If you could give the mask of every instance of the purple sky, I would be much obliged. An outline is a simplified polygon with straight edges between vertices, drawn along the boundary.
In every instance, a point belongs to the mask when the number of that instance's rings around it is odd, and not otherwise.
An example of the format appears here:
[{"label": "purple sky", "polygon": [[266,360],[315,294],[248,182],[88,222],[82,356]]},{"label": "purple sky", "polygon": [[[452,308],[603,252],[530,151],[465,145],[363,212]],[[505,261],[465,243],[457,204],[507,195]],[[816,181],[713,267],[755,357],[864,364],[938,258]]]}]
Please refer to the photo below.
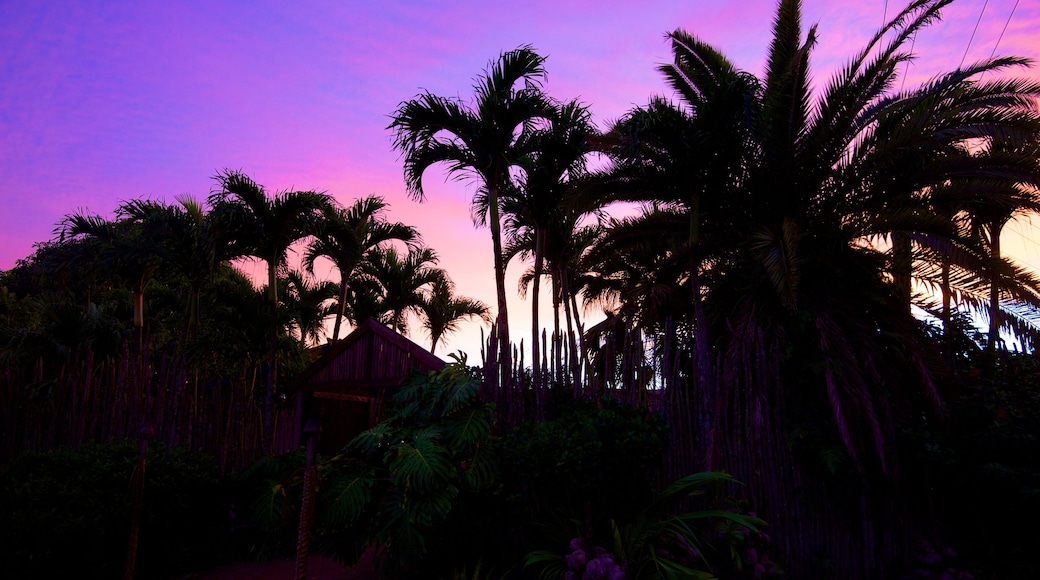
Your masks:
[{"label": "purple sky", "polygon": [[[3,2],[0,11],[0,270],[31,253],[33,242],[47,240],[64,215],[81,210],[108,215],[122,199],[143,198],[171,201],[183,193],[204,199],[213,185],[212,176],[221,168],[240,169],[271,190],[316,189],[333,193],[343,204],[373,192],[391,201],[390,218],[417,226],[462,293],[494,303],[489,233],[472,227],[469,209],[470,187],[446,180],[442,168],[431,168],[424,181],[429,201],[421,205],[405,197],[400,162],[385,128],[396,105],[423,90],[469,98],[473,78],[503,51],[528,43],[547,57],[548,91],[559,99],[582,98],[602,126],[666,89],[654,67],[670,57],[663,33],[681,27],[718,47],[744,69],[760,74],[774,14],[775,0],[652,2],[581,1],[469,2],[259,2]],[[908,69],[907,87],[960,64],[989,56],[1014,10],[996,53],[1040,58],[1040,3],[1011,0],[960,0],[945,10],[943,21],[926,30],[916,41],[917,60]],[[821,83],[903,2],[805,0],[804,24],[820,23],[814,70]],[[1007,245],[1024,263],[1040,265],[1040,250],[1030,224],[1017,224]],[[528,306],[517,297],[510,311],[513,328],[529,328]],[[475,325],[440,353],[462,349],[476,353]],[[511,281],[524,268],[511,265]],[[1022,73],[1040,79],[1040,68]]]}]

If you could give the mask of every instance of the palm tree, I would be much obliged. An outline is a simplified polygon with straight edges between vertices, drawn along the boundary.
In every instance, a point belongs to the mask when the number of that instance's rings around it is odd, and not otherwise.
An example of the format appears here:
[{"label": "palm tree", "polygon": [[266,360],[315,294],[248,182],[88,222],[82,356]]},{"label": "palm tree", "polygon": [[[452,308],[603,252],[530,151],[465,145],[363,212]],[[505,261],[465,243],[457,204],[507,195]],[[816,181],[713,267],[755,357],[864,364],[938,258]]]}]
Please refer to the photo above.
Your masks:
[{"label": "palm tree", "polygon": [[[1007,330],[1024,345],[1033,344],[1037,337],[1036,313],[1040,306],[1037,300],[1038,281],[1035,276],[1000,254],[1000,232],[1007,221],[1024,214],[1040,211],[1040,199],[1035,186],[1030,185],[1039,173],[1036,152],[1031,152],[1028,140],[1012,144],[1005,137],[983,143],[952,148],[944,157],[944,163],[972,168],[977,177],[948,182],[928,189],[926,200],[939,225],[945,226],[943,235],[924,235],[920,233],[911,236],[914,282],[926,290],[937,289],[941,297],[941,306],[932,306],[927,295],[914,303],[936,317],[943,325],[943,350],[950,356],[955,333],[967,335],[954,324],[954,303],[967,314],[989,320],[988,338],[985,346],[990,363],[1000,342],[999,330]],[[900,294],[910,300],[903,288]]]},{"label": "palm tree", "polygon": [[[619,151],[618,191],[659,190],[661,205],[688,218],[671,236],[685,242],[660,249],[660,263],[684,255],[688,265],[675,281],[687,284],[692,295],[693,361],[696,457],[717,461],[750,483],[758,497],[776,506],[801,493],[792,472],[761,476],[760,465],[794,463],[783,434],[824,413],[851,466],[861,473],[891,473],[892,402],[911,404],[911,387],[941,406],[928,339],[894,284],[903,265],[869,242],[896,233],[914,239],[939,236],[944,231],[927,211],[929,191],[993,174],[985,163],[949,163],[948,151],[969,140],[1008,134],[1022,140],[1040,129],[1034,104],[1040,84],[1012,79],[980,80],[981,75],[1023,63],[1017,58],[986,60],[906,91],[890,92],[901,64],[911,57],[906,48],[915,33],[936,19],[946,0],[919,0],[911,3],[869,41],[815,98],[811,95],[809,58],[816,41],[815,26],[802,36],[800,1],[783,0],[778,7],[765,75],[761,80],[736,69],[720,52],[680,30],[669,35],[676,60],[662,70],[681,99],[678,107],[655,101],[624,119],[616,131],[620,146],[635,145],[633,152]],[[805,529],[821,524],[820,516],[797,511],[784,516]],[[873,554],[857,565],[860,573],[874,565]],[[865,531],[877,521],[864,513]],[[807,554],[791,555],[794,563],[807,561]],[[835,545],[846,540],[827,535]],[[658,124],[652,116],[674,121]]]},{"label": "palm tree", "polygon": [[422,175],[431,164],[448,163],[449,173],[474,177],[488,195],[488,220],[492,236],[497,305],[496,323],[499,341],[499,362],[503,385],[510,380],[511,360],[505,282],[505,262],[502,249],[499,192],[508,181],[510,169],[528,152],[530,128],[533,119],[548,115],[549,107],[539,88],[545,76],[544,58],[527,45],[502,54],[477,80],[473,105],[469,106],[459,99],[442,97],[425,92],[399,106],[389,127],[394,131],[394,147],[403,153],[405,182],[411,195],[421,201],[423,197]]},{"label": "palm tree", "polygon": [[419,311],[424,301],[423,290],[434,283],[443,276],[443,272],[433,267],[437,261],[436,254],[430,248],[412,248],[402,257],[394,246],[369,252],[361,268],[366,277],[378,283],[382,294],[381,304],[384,312],[388,313],[387,322],[391,328],[403,333],[407,333],[406,313]]},{"label": "palm tree", "polygon": [[436,346],[450,334],[457,332],[460,321],[477,316],[486,323],[492,323],[489,307],[481,301],[463,296],[455,295],[454,284],[442,270],[439,275],[432,283],[419,308],[424,318],[423,322],[431,338],[431,345],[430,352],[435,354]]},{"label": "palm tree", "polygon": [[[532,289],[532,330],[531,337],[534,385],[541,386],[540,327],[539,318],[540,286],[550,239],[570,238],[581,219],[599,209],[594,197],[579,187],[585,176],[587,157],[593,150],[593,141],[598,135],[587,107],[577,101],[562,104],[555,104],[532,137],[532,151],[518,163],[522,171],[515,184],[510,184],[500,192],[506,231],[509,242],[506,252],[507,259],[518,254],[523,260],[533,256],[532,272],[523,278],[530,281]],[[483,220],[491,200],[482,191],[474,201],[475,217]]]},{"label": "palm tree", "polygon": [[[829,357],[840,355],[834,347],[843,340],[826,330],[840,328],[821,308],[839,306],[820,267],[827,263],[831,272],[844,271],[855,262],[882,275],[884,264],[861,241],[881,234],[935,235],[935,221],[922,213],[929,187],[989,172],[989,167],[948,163],[944,153],[962,141],[988,133],[1028,134],[1036,123],[1025,102],[1039,87],[1023,81],[975,82],[973,77],[1020,63],[1019,59],[995,59],[942,77],[918,89],[892,95],[887,93],[899,64],[910,57],[900,48],[917,30],[934,20],[945,2],[922,0],[911,4],[871,40],[836,77],[815,104],[811,102],[808,61],[815,39],[815,26],[802,41],[799,1],[785,1],[779,6],[766,76],[761,82],[735,69],[719,52],[680,30],[671,34],[676,63],[661,67],[687,109],[678,111],[658,101],[629,115],[616,129],[623,147],[628,140],[637,146],[634,157],[622,156],[620,188],[644,186],[665,202],[679,205],[689,216],[690,281],[696,310],[705,294],[699,282],[705,264],[736,281],[735,268],[748,269],[770,287],[770,301],[783,310],[810,309],[817,318],[814,333]],[[703,346],[710,343],[705,316],[695,312],[697,360],[705,361]],[[703,246],[710,239],[743,241],[736,250]],[[843,418],[836,418],[849,453],[856,455]],[[660,172],[669,166],[685,172],[684,181]],[[835,413],[844,414],[838,392],[831,393]],[[671,133],[655,143],[658,126]],[[875,286],[864,283],[854,297]],[[754,311],[763,310],[761,294]],[[908,309],[903,319],[912,326]],[[634,180],[626,177],[635,168]]]},{"label": "palm tree", "polygon": [[223,228],[230,236],[241,255],[252,256],[267,262],[268,279],[267,283],[270,313],[270,355],[264,402],[264,448],[270,451],[273,446],[275,376],[277,371],[278,319],[278,291],[277,274],[285,268],[288,250],[294,243],[314,233],[324,211],[332,202],[328,194],[311,191],[284,191],[269,197],[264,188],[242,173],[228,170],[215,176],[221,188],[210,195],[209,201],[219,228]]},{"label": "palm tree", "polygon": [[689,282],[687,278],[688,258],[685,251],[689,218],[680,208],[649,205],[635,216],[608,220],[599,235],[591,244],[585,259],[585,267],[580,279],[582,291],[587,303],[598,303],[602,309],[629,322],[633,330],[652,334],[658,332],[668,317],[686,320],[692,319],[692,305],[689,299]]},{"label": "palm tree", "polygon": [[[350,323],[356,326],[371,318],[384,322],[388,319],[387,315],[389,311],[384,305],[383,296],[383,288],[379,282],[365,274],[363,267],[360,274],[351,281],[347,298],[347,304],[344,315]],[[370,253],[374,255],[377,251]]]},{"label": "palm tree", "polygon": [[[103,249],[97,256],[102,262],[127,281],[133,292],[133,324],[136,331],[138,349],[143,349],[144,317],[144,296],[146,288],[160,265],[160,234],[166,223],[156,214],[138,211],[143,202],[132,201],[122,203],[116,210],[116,220],[110,221],[99,216],[82,213],[72,214],[64,219],[59,230],[59,243],[71,239],[92,239],[101,244]],[[90,247],[82,248],[90,252]]]},{"label": "palm tree", "polygon": [[328,257],[334,264],[340,273],[339,298],[335,314],[335,321],[331,341],[338,341],[341,323],[346,311],[348,293],[351,283],[367,253],[393,240],[411,243],[419,242],[419,236],[415,229],[402,223],[385,221],[382,215],[387,205],[381,197],[370,196],[356,200],[349,208],[326,207],[321,228],[315,232],[315,237],[307,249],[303,264],[312,275],[315,261],[320,256]]},{"label": "palm tree", "polygon": [[[714,252],[704,244],[733,240],[724,232],[729,220],[738,219],[742,210],[733,206],[733,199],[745,191],[748,171],[754,164],[758,149],[748,146],[755,113],[754,102],[760,88],[757,79],[739,72],[718,53],[682,30],[670,34],[675,62],[661,67],[685,106],[677,105],[656,97],[646,107],[633,110],[613,127],[616,165],[606,186],[614,188],[618,199],[659,203],[685,217],[680,224],[685,231],[680,247],[674,247],[672,257],[684,255],[693,317],[692,324],[696,383],[695,392],[700,394],[698,421],[702,433],[707,439],[704,457],[705,469],[714,470],[715,448],[715,429],[710,427],[716,392],[711,346],[704,302],[705,289],[702,283],[702,269]],[[644,217],[663,217],[656,210]]]},{"label": "palm tree", "polygon": [[328,303],[338,295],[337,285],[329,281],[308,281],[301,272],[289,269],[285,278],[279,280],[285,282],[285,290],[282,296],[282,301],[293,320],[293,325],[299,334],[299,339],[302,344],[317,344],[325,334],[325,320],[334,310]]},{"label": "palm tree", "polygon": [[231,242],[219,235],[212,216],[206,212],[201,202],[189,196],[177,197],[178,205],[167,205],[161,202],[145,200],[135,200],[124,204],[121,210],[126,217],[136,222],[153,224],[159,257],[163,268],[169,268],[185,277],[188,285],[184,324],[181,335],[181,341],[186,340],[188,333],[198,327],[200,315],[200,297],[203,285],[214,275],[221,264],[235,257]]},{"label": "palm tree", "polygon": [[1025,341],[1032,342],[1036,335],[1035,328],[1013,323],[1014,311],[1006,312],[1001,306],[1001,295],[1005,294],[1006,302],[1022,304],[1035,310],[1040,309],[1038,281],[1002,256],[1000,241],[1002,231],[1008,222],[1021,215],[1040,211],[1040,193],[1036,182],[1040,174],[1040,132],[1031,139],[1012,139],[1002,136],[988,141],[983,148],[972,155],[972,160],[978,160],[989,166],[1004,170],[995,178],[991,176],[979,183],[971,184],[973,192],[979,193],[970,205],[965,203],[973,236],[988,250],[988,302],[985,309],[989,322],[986,347],[987,355],[992,358],[1001,342],[999,333],[1004,319],[1009,327],[1014,326],[1022,332],[1018,333]]}]

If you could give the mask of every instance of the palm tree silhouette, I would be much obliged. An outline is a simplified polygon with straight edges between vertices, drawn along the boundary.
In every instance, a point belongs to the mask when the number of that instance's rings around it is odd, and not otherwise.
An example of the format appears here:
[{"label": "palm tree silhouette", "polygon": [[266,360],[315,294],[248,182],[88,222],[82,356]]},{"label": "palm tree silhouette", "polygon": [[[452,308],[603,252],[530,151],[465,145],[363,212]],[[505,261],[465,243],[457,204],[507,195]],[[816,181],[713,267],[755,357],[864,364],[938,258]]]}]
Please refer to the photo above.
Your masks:
[{"label": "palm tree silhouette", "polygon": [[263,187],[244,174],[234,171],[225,171],[215,176],[221,188],[210,195],[209,202],[219,227],[234,241],[234,247],[242,256],[251,256],[264,260],[267,265],[267,284],[270,310],[269,361],[264,399],[263,431],[264,448],[270,452],[273,448],[275,378],[277,371],[277,350],[279,329],[278,316],[278,285],[277,274],[285,268],[289,248],[296,242],[312,234],[316,231],[324,209],[332,203],[328,194],[311,191],[284,191],[269,197]]},{"label": "palm tree silhouette", "polygon": [[347,208],[330,207],[326,208],[321,226],[314,234],[315,238],[308,246],[304,259],[304,266],[313,274],[315,260],[322,255],[333,262],[340,274],[339,295],[331,341],[338,341],[342,320],[345,316],[349,288],[367,253],[394,240],[411,244],[418,242],[419,236],[415,229],[398,222],[388,222],[382,217],[387,204],[381,197],[368,196],[357,200]]},{"label": "palm tree silhouette", "polygon": [[470,107],[459,99],[442,97],[425,92],[399,106],[389,127],[394,133],[394,146],[404,154],[404,174],[408,191],[420,202],[423,198],[422,175],[432,164],[448,163],[448,173],[474,177],[487,194],[488,223],[491,230],[497,302],[496,324],[499,342],[499,365],[503,385],[510,380],[511,358],[505,283],[505,261],[502,248],[499,193],[510,177],[509,172],[529,150],[532,119],[549,115],[549,104],[540,90],[540,83],[545,78],[544,58],[527,45],[504,53],[477,79],[473,103]]},{"label": "palm tree silhouette", "polygon": [[437,260],[436,254],[429,248],[411,248],[403,257],[394,247],[371,250],[361,268],[367,278],[378,283],[381,293],[381,310],[388,314],[386,321],[392,329],[407,334],[407,323],[404,316],[409,312],[418,312],[423,304],[423,290],[434,283],[443,276],[442,272],[434,267]]},{"label": "palm tree silhouette", "polygon": [[423,316],[423,323],[431,338],[430,352],[434,354],[437,346],[448,335],[457,331],[459,324],[462,320],[476,316],[486,323],[491,323],[490,311],[487,305],[476,299],[456,295],[454,285],[442,270],[439,276],[434,280],[425,294],[419,308]]},{"label": "palm tree silhouette", "polygon": [[[511,183],[501,191],[502,209],[508,241],[506,252],[507,259],[515,255],[534,258],[532,268],[522,279],[523,288],[530,284],[532,291],[532,328],[531,337],[533,381],[537,388],[542,380],[539,310],[541,281],[548,254],[555,255],[559,253],[558,243],[573,238],[581,220],[600,209],[596,199],[580,187],[586,175],[587,158],[593,151],[593,143],[598,134],[587,107],[577,101],[554,105],[533,135],[531,152],[520,160],[519,166],[522,170],[515,184]],[[490,200],[482,191],[475,200],[475,215],[484,216]],[[572,371],[576,384],[580,370],[574,358]],[[572,359],[578,355],[572,332]],[[555,275],[557,291],[562,287],[559,278]]]}]

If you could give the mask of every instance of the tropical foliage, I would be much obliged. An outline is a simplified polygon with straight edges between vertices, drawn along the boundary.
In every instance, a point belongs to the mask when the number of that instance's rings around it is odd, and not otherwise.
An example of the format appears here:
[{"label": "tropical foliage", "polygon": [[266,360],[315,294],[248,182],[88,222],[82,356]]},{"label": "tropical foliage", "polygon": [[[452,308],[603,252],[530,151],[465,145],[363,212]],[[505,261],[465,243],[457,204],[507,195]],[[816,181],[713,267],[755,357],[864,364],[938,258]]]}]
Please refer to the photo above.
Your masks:
[{"label": "tropical foliage", "polygon": [[549,105],[539,87],[545,76],[544,57],[525,46],[502,54],[478,79],[474,87],[474,102],[470,106],[458,99],[442,97],[426,92],[400,105],[389,127],[394,131],[395,147],[404,154],[404,175],[409,192],[418,200],[423,200],[422,177],[427,168],[438,163],[446,163],[451,173],[475,178],[487,195],[486,213],[493,241],[493,260],[496,283],[497,311],[496,325],[500,366],[505,372],[502,382],[508,388],[512,346],[509,335],[505,281],[505,260],[501,230],[500,190],[508,184],[512,167],[519,164],[524,155],[532,151],[531,128],[534,120],[548,115]]},{"label": "tropical foliage", "polygon": [[[49,452],[31,452],[0,468],[0,482],[5,492],[0,508],[0,533],[3,574],[10,578],[47,577],[113,578],[123,574],[127,545],[126,525],[132,506],[126,489],[138,459],[138,447],[129,441],[103,445],[89,445],[77,450],[64,448]],[[217,565],[232,554],[225,517],[230,505],[230,490],[219,480],[214,462],[208,457],[178,449],[151,449],[143,522],[148,538],[139,556],[137,569],[142,576],[171,579],[204,565]]]},{"label": "tropical foliage", "polygon": [[[1040,317],[1040,277],[1007,257],[1000,235],[1010,221],[1040,210],[1040,83],[1015,76],[1029,62],[1019,57],[993,57],[943,73],[915,87],[903,78],[916,42],[952,0],[911,0],[821,85],[811,82],[820,24],[804,27],[799,0],[779,0],[763,74],[740,70],[722,51],[682,28],[666,34],[673,59],[659,67],[668,94],[653,96],[600,131],[586,104],[547,95],[545,57],[526,45],[503,53],[478,76],[469,101],[422,92],[393,111],[390,126],[410,195],[422,202],[424,176],[434,164],[474,184],[472,218],[491,230],[496,291],[495,308],[461,295],[413,227],[388,220],[385,200],[370,195],[343,207],[330,194],[308,191],[270,193],[242,172],[222,171],[207,201],[124,201],[110,219],[84,211],[69,215],[32,255],[0,275],[0,423],[5,460],[29,450],[132,438],[153,428],[160,441],[212,451],[224,473],[278,448],[291,428],[291,383],[322,339],[339,340],[344,326],[374,318],[403,333],[422,325],[434,350],[466,320],[495,321],[481,370],[455,366],[402,388],[377,424],[337,455],[319,462],[319,545],[349,562],[373,542],[388,573],[522,574],[521,556],[535,549],[562,574],[610,577],[755,576],[774,572],[765,547],[791,577],[891,577],[918,556],[926,574],[954,559],[942,548],[957,542],[957,563],[984,571],[988,561],[1013,561],[999,571],[1023,578],[1033,573],[1019,541],[999,541],[983,507],[950,515],[967,490],[987,490],[1008,513],[1033,509],[1036,478],[1032,383]],[[247,478],[265,493],[257,526],[291,544],[300,474],[298,454],[255,465]],[[743,482],[770,531],[744,507],[698,506],[682,498],[702,484],[733,481]],[[533,315],[529,338],[513,346],[507,314],[506,267],[516,264]],[[267,280],[251,281],[235,267],[247,258],[264,261]],[[539,316],[544,281],[551,282],[552,326]],[[339,274],[334,282],[313,277],[323,259]]]},{"label": "tropical foliage", "polygon": [[[577,577],[602,580],[629,579],[670,579],[687,578],[699,580],[715,578],[712,569],[740,573],[745,564],[738,551],[745,547],[751,537],[761,536],[759,528],[766,523],[752,515],[739,514],[736,510],[710,509],[684,512],[677,507],[685,497],[703,496],[706,492],[702,488],[734,481],[726,473],[704,472],[684,477],[669,485],[634,517],[628,520],[610,521],[613,539],[609,549],[595,545],[591,537],[575,538],[568,545],[571,554],[563,557],[548,551],[531,552],[525,559],[528,566],[542,564],[545,568],[541,577]],[[761,567],[750,574],[757,578],[776,577],[777,570],[758,563],[757,559],[751,565]]]},{"label": "tropical foliage", "polygon": [[[361,434],[338,454],[320,463],[319,507],[315,530],[318,545],[341,560],[353,564],[369,546],[376,545],[380,563],[388,577],[399,577],[425,570],[432,572],[431,565],[453,561],[443,550],[461,547],[457,538],[468,518],[459,515],[460,505],[490,491],[497,482],[492,408],[477,398],[478,379],[463,365],[456,364],[428,375],[418,375],[394,396],[392,411],[382,422]],[[251,467],[247,478],[270,481],[262,489],[256,512],[261,527],[274,533],[296,519],[302,480],[298,469],[276,457]],[[467,553],[452,552],[456,565],[464,561]]]},{"label": "tropical foliage", "polygon": [[[167,444],[201,445],[228,467],[240,467],[277,441],[289,440],[287,385],[308,360],[307,350],[325,337],[326,321],[346,318],[356,324],[373,317],[406,328],[406,313],[415,312],[426,325],[433,314],[441,339],[461,318],[480,311],[468,299],[454,295],[437,310],[442,284],[452,284],[446,273],[433,267],[434,252],[421,246],[415,228],[385,220],[386,202],[370,195],[343,209],[331,196],[309,192],[284,192],[271,196],[246,175],[226,171],[216,177],[220,188],[206,204],[185,196],[173,205],[147,199],[122,202],[111,220],[84,211],[67,217],[59,226],[54,240],[38,244],[36,253],[2,274],[4,394],[8,407],[6,457],[43,445],[72,445],[134,437],[149,422]],[[328,257],[343,273],[341,283],[316,279],[287,266],[288,255],[297,249],[303,253],[302,266],[312,269],[317,261]],[[239,261],[261,255],[269,263],[267,283],[258,288],[238,268]],[[65,428],[45,427],[61,415]],[[409,243],[402,259],[395,243]]]}]

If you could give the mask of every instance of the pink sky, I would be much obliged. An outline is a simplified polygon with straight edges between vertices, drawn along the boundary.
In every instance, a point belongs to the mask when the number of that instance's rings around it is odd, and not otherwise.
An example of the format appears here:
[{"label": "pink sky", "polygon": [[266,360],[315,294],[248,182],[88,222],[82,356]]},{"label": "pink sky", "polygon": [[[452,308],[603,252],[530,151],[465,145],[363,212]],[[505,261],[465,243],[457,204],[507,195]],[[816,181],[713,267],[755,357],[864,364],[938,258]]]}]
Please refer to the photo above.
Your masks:
[{"label": "pink sky", "polygon": [[[31,253],[33,243],[47,240],[64,215],[80,210],[109,215],[121,200],[141,198],[173,200],[182,193],[205,198],[213,184],[211,177],[222,168],[241,169],[269,189],[315,189],[328,191],[344,203],[373,192],[391,201],[390,218],[417,226],[455,282],[459,293],[495,303],[489,233],[472,225],[469,211],[470,187],[445,180],[443,169],[435,167],[424,176],[428,201],[421,205],[405,196],[400,163],[385,128],[396,105],[423,90],[469,98],[473,78],[500,53],[526,43],[548,57],[548,92],[560,99],[582,98],[602,126],[666,89],[654,67],[670,57],[664,33],[681,27],[714,44],[745,70],[761,73],[775,6],[774,0],[654,2],[581,1],[429,2],[62,2],[0,2],[0,270]],[[909,67],[907,87],[960,64],[989,56],[1008,22],[996,52],[1040,59],[1040,3],[1009,0],[959,0],[945,10],[943,21],[926,30],[916,41],[917,60]],[[814,68],[821,83],[903,2],[805,0],[804,22],[820,24]],[[1031,224],[1012,226],[1009,245],[1021,261],[1040,268],[1040,251]],[[519,340],[529,326],[529,306],[518,297],[511,302],[510,319]],[[479,351],[475,324],[440,352]],[[523,267],[512,264],[511,289]],[[425,343],[423,332],[413,329],[413,338]],[[1040,78],[1040,68],[1022,74]]]}]

